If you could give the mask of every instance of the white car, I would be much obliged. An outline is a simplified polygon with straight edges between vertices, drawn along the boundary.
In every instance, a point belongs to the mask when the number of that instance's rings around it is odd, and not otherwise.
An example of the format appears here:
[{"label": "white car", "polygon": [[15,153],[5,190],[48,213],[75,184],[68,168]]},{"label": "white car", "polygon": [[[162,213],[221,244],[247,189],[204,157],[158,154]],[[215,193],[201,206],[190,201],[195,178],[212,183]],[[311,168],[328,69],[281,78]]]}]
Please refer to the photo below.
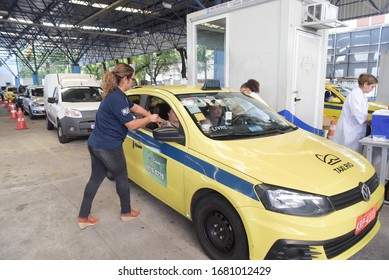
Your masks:
[{"label": "white car", "polygon": [[43,86],[33,85],[32,86],[28,86],[24,94],[23,102],[23,106],[22,108],[25,115],[29,115],[30,119],[34,119],[38,117],[44,117],[45,115],[44,102],[44,97],[43,99],[44,93],[43,94],[44,89]]}]

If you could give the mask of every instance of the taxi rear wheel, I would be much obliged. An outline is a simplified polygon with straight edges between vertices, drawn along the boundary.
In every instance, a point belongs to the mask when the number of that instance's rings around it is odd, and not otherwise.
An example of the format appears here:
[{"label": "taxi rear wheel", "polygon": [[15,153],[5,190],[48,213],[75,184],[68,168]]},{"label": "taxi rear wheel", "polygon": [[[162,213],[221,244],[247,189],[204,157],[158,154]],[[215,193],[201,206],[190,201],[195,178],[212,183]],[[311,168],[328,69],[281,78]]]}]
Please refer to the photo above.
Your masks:
[{"label": "taxi rear wheel", "polygon": [[238,214],[231,204],[219,195],[215,194],[211,194],[200,200],[197,205],[194,212],[194,223],[197,236],[202,247],[207,254],[212,259],[228,259],[232,260],[241,259],[249,259],[247,239],[243,224]]}]

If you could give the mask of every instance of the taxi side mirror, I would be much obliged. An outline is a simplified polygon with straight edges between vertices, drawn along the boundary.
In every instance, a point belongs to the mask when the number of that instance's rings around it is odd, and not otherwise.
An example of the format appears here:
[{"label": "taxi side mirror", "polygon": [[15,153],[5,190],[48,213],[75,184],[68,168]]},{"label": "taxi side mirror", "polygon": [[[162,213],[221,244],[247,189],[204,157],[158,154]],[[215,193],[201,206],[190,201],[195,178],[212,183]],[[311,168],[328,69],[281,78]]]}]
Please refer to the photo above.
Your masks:
[{"label": "taxi side mirror", "polygon": [[153,136],[155,140],[166,142],[176,142],[181,144],[185,144],[185,136],[178,130],[180,129],[170,127],[166,127],[164,128],[158,128],[153,130]]}]

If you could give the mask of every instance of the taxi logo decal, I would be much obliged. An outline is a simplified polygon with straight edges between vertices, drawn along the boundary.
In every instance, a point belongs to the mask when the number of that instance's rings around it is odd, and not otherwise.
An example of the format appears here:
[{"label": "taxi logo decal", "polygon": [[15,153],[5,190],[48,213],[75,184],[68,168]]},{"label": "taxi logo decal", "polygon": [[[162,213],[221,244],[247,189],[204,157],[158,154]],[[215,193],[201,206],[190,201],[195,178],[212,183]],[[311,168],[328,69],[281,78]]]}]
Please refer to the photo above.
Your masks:
[{"label": "taxi logo decal", "polygon": [[[333,166],[337,164],[342,162],[342,160],[338,157],[332,154],[328,154],[324,155],[316,154],[315,157],[324,163],[325,163],[331,166]],[[333,168],[333,172],[334,171],[339,174],[342,173],[351,168],[355,166],[350,162],[346,162],[346,163],[341,164]]]},{"label": "taxi logo decal", "polygon": [[321,161],[327,164],[332,166],[333,165],[337,164],[341,162],[341,159],[334,155],[330,154],[324,155],[316,154],[315,156]]}]

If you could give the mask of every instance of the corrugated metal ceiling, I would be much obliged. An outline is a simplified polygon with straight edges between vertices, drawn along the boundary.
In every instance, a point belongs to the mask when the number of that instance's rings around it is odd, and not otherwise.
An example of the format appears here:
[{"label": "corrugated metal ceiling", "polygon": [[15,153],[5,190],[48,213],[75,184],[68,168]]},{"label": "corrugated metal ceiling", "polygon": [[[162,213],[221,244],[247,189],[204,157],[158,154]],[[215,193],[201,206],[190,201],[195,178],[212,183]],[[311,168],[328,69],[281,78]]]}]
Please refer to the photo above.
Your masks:
[{"label": "corrugated metal ceiling", "polygon": [[[27,48],[39,53],[43,59],[37,63],[38,68],[44,63],[45,57],[49,57],[54,51],[62,51],[72,63],[81,65],[104,61],[167,49],[183,47],[186,45],[186,14],[226,2],[218,0],[169,0],[163,1],[149,0],[7,0],[0,0],[0,63],[5,64],[11,55],[16,55],[28,65],[25,54]],[[332,4],[339,7],[339,20],[345,20],[380,14],[387,13],[389,0],[330,0]]]},{"label": "corrugated metal ceiling", "polygon": [[331,0],[330,3],[339,7],[338,15],[338,19],[342,21],[380,14],[388,13],[389,0]]}]

